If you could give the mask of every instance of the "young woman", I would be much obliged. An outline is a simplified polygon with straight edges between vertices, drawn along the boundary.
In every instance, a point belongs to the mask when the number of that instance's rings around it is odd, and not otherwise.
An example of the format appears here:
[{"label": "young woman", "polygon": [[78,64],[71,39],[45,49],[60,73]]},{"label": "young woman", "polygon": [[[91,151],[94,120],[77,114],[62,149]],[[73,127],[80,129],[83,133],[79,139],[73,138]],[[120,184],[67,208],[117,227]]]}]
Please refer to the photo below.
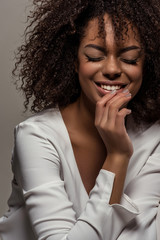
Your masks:
[{"label": "young woman", "polygon": [[27,110],[30,99],[34,100],[30,110],[37,113],[16,127],[15,134],[15,145],[12,164],[14,176],[12,193],[8,202],[10,209],[0,220],[0,232],[3,240],[29,240],[33,239],[60,240],[124,240],[128,239],[135,240],[160,240],[159,226],[160,222],[160,107],[160,70],[159,66],[160,50],[160,4],[158,0],[121,0],[101,1],[34,0],[35,8],[31,17],[31,23],[26,34],[26,42],[20,49],[14,73],[18,70],[18,76],[22,83],[20,87],[24,92],[26,97],[25,106]]}]

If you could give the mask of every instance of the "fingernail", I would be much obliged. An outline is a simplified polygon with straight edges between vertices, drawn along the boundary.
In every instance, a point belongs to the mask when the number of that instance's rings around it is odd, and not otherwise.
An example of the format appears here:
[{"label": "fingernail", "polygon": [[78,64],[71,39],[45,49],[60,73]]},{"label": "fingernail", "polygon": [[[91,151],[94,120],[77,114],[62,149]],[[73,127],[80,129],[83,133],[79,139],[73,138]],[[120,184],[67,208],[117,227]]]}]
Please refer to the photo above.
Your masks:
[{"label": "fingernail", "polygon": [[129,94],[125,95],[125,97],[131,97],[131,93],[127,93]]},{"label": "fingernail", "polygon": [[128,88],[127,88],[123,90],[122,93],[126,93],[129,92]]},{"label": "fingernail", "polygon": [[127,115],[128,115],[132,113],[133,112],[129,109],[128,108]]},{"label": "fingernail", "polygon": [[109,93],[111,94],[115,94],[117,90],[114,90]]}]

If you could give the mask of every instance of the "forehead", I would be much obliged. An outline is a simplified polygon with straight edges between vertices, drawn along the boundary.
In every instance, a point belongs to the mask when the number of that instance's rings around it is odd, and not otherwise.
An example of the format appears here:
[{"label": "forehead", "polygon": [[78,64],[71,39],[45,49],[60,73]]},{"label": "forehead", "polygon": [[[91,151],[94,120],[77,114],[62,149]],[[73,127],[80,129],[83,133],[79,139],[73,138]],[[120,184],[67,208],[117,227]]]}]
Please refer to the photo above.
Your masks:
[{"label": "forehead", "polygon": [[88,41],[93,43],[94,42],[105,45],[107,45],[108,40],[109,41],[116,42],[117,45],[122,46],[127,44],[140,43],[140,40],[137,28],[135,27],[126,20],[127,25],[126,26],[120,34],[120,36],[116,41],[115,32],[115,28],[112,22],[112,20],[108,14],[105,14],[104,17],[104,24],[102,29],[104,29],[104,31],[99,34],[99,23],[98,18],[95,18],[88,22],[84,32],[85,32],[84,37],[83,37],[81,42],[88,42]]}]

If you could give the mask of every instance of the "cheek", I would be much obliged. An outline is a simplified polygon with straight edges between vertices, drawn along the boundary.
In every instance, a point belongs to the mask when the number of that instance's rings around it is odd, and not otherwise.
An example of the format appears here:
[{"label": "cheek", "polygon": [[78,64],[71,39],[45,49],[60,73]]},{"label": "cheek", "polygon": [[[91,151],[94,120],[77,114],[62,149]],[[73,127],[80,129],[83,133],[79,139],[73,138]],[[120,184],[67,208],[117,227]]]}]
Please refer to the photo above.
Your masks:
[{"label": "cheek", "polygon": [[87,62],[82,63],[84,62],[80,63],[79,66],[78,71],[79,77],[90,78],[90,79],[94,77],[94,76],[99,70],[100,66],[98,64]]},{"label": "cheek", "polygon": [[141,86],[143,77],[143,70],[142,66],[133,66],[126,68],[126,74],[128,77],[130,81],[130,90],[133,96],[137,95],[136,94],[139,90]]},{"label": "cheek", "polygon": [[125,69],[126,75],[128,75],[129,79],[133,82],[137,83],[137,85],[139,81],[140,83],[143,77],[143,70],[142,66],[131,66]]}]

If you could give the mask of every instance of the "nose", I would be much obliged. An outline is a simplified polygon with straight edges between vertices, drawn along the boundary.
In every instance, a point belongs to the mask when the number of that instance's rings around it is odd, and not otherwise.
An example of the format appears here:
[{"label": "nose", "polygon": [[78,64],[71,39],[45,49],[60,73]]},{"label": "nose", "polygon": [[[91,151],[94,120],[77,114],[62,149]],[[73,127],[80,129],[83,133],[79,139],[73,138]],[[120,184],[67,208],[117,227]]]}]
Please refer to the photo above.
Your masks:
[{"label": "nose", "polygon": [[109,80],[115,80],[120,77],[122,72],[121,71],[120,65],[119,64],[118,59],[114,58],[116,57],[110,56],[110,57],[108,56],[104,62],[102,70],[102,74]]}]

